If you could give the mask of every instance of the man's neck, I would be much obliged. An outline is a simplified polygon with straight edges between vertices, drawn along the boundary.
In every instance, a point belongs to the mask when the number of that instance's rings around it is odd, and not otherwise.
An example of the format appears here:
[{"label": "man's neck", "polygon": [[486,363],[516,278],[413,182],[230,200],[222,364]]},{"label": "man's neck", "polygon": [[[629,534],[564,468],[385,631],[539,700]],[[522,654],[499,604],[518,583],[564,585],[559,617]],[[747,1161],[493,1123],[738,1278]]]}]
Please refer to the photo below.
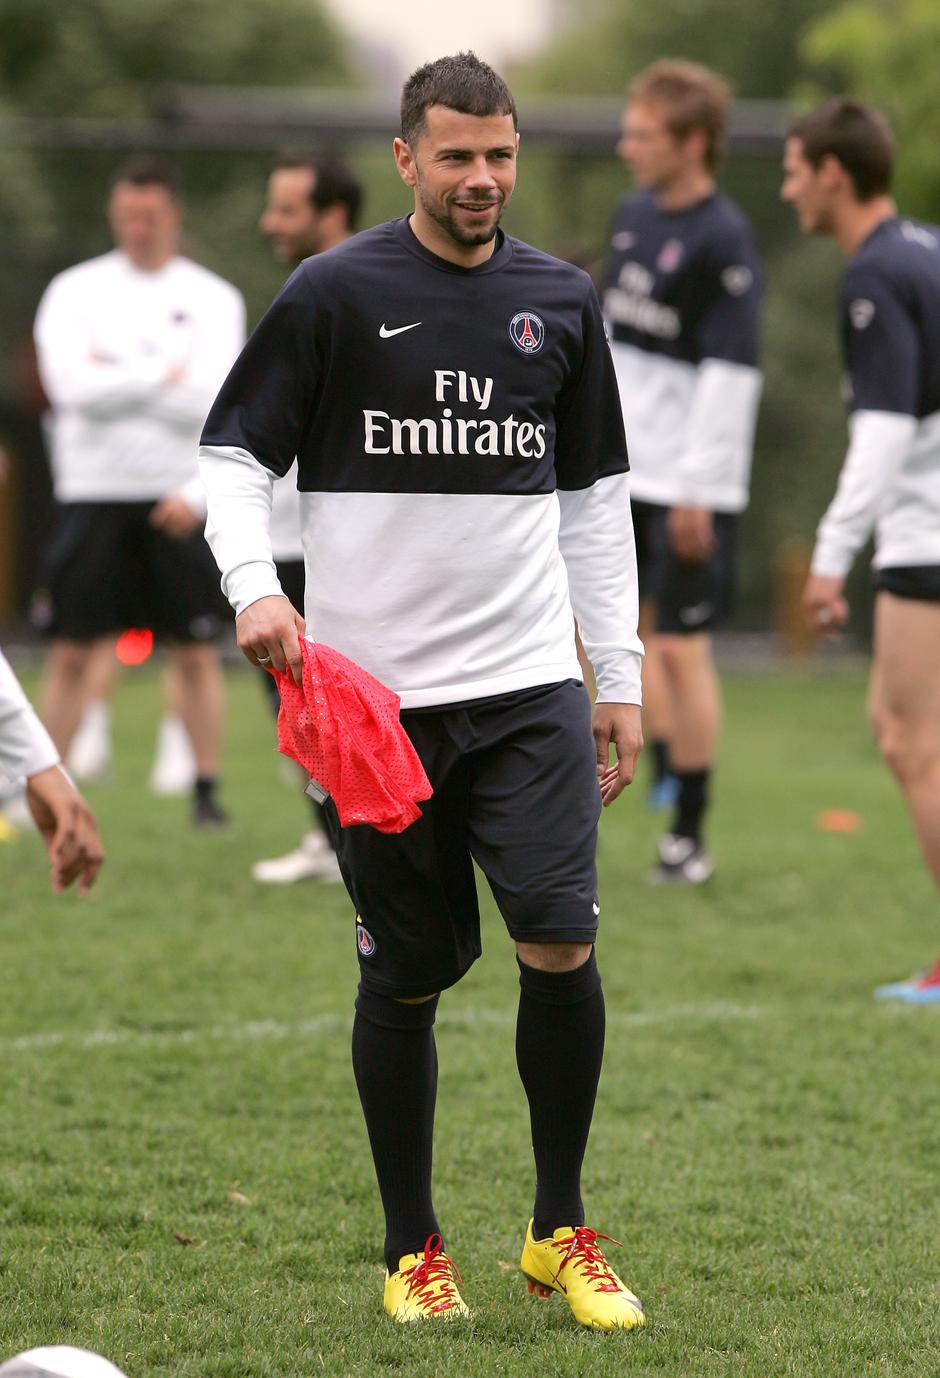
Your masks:
[{"label": "man's neck", "polygon": [[897,206],[890,196],[881,195],[868,202],[850,201],[835,215],[833,223],[833,235],[839,247],[846,256],[853,256],[878,225],[897,216]]},{"label": "man's neck", "polygon": [[168,264],[176,255],[176,250],[172,249],[151,255],[141,256],[133,255],[124,250],[120,250],[135,269],[141,272],[158,272]]},{"label": "man's neck", "polygon": [[656,203],[661,210],[670,212],[683,211],[704,200],[713,194],[716,188],[715,178],[705,168],[695,167],[679,174],[664,185],[654,189],[654,196]]},{"label": "man's neck", "polygon": [[453,239],[418,205],[408,221],[411,231],[422,245],[436,256],[463,268],[470,268],[479,266],[491,258],[496,246],[496,236],[482,244],[464,245]]}]

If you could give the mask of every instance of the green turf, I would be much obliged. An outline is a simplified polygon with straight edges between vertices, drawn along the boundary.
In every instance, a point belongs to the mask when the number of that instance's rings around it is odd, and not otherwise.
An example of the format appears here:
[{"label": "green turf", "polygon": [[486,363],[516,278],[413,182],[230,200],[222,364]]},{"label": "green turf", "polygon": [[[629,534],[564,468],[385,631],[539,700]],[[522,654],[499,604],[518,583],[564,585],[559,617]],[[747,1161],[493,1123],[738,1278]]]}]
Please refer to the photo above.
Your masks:
[{"label": "green turf", "polygon": [[[144,788],[158,700],[155,680],[140,671],[122,685],[116,711],[119,754],[113,783],[90,792],[109,847],[107,870],[89,900],[49,896],[35,838],[0,848],[0,1355],[41,1343],[76,1343],[107,1354],[135,1378],[303,1378],[307,1375],[654,1375],[753,1378],[940,1373],[937,1067],[940,1010],[877,1006],[870,990],[940,951],[936,904],[895,788],[868,743],[860,673],[729,676],[727,725],[712,836],[719,873],[696,894],[649,889],[642,882],[658,826],[637,792],[605,815],[601,848],[602,963],[610,1022],[605,1072],[585,1172],[589,1222],[625,1242],[610,1253],[649,1308],[643,1335],[595,1335],[578,1330],[560,1299],[536,1304],[515,1269],[533,1189],[526,1117],[513,1063],[514,961],[491,903],[485,903],[485,958],[441,1004],[436,1199],[475,1317],[451,1328],[397,1328],[381,1315],[380,1212],[347,1054],[356,964],[351,912],[341,892],[320,885],[264,890],[250,882],[249,862],[290,847],[305,822],[300,801],[279,777],[257,684],[233,673],[226,798],[236,821],[228,835],[192,834],[183,802],[154,800]],[[834,806],[857,809],[866,826],[858,835],[818,833],[816,814]]]}]

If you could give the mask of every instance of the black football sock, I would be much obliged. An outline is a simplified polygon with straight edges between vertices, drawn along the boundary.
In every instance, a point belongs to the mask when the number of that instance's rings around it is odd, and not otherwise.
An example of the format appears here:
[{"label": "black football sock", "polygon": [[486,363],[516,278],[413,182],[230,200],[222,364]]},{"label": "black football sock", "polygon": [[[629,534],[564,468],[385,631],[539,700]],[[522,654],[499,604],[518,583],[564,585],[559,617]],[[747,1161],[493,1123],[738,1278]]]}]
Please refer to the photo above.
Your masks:
[{"label": "black football sock", "polygon": [[217,776],[201,775],[194,780],[194,794],[197,802],[214,803],[218,783]]},{"label": "black football sock", "polygon": [[375,1170],[386,1218],[385,1259],[389,1273],[397,1272],[402,1255],[422,1251],[429,1236],[440,1233],[431,1195],[432,1148],[437,1082],[437,1058],[433,1029],[438,997],[418,1004],[405,1004],[359,987],[352,1039],[353,1068],[369,1136]]},{"label": "black football sock", "polygon": [[603,1054],[605,1031],[605,1005],[594,950],[582,967],[566,972],[542,972],[519,961],[520,991],[516,1036],[517,1067],[528,1099],[536,1175],[536,1189],[533,1228],[536,1238],[548,1238],[561,1226],[576,1226],[585,1223],[580,1190],[581,1167],[590,1128]]},{"label": "black football sock", "polygon": [[658,784],[672,773],[670,767],[667,741],[659,739],[653,739],[650,744],[652,770],[654,783]]},{"label": "black football sock", "polygon": [[691,839],[697,844],[701,841],[702,821],[708,805],[711,774],[711,768],[694,771],[675,771],[679,784],[676,813],[672,831],[677,836]]}]

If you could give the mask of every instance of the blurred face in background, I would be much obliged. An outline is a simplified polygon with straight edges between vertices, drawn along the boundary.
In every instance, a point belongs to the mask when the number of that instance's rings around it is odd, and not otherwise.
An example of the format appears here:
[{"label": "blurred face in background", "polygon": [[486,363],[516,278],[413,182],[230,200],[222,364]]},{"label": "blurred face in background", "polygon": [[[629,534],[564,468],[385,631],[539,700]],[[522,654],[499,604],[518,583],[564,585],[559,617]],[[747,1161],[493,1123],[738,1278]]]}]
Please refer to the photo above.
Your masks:
[{"label": "blurred face in background", "polygon": [[311,200],[317,178],[312,168],[297,167],[276,169],[268,179],[266,205],[260,220],[260,229],[270,240],[276,257],[283,263],[299,263],[302,259],[321,252],[324,246],[320,214]]},{"label": "blurred face in background", "polygon": [[676,137],[669,128],[666,111],[658,104],[630,102],[625,108],[622,119],[622,134],[617,146],[618,154],[627,166],[636,186],[657,191],[666,190],[683,180],[689,173],[702,170],[704,165],[704,136],[702,131],[694,130],[682,139]]},{"label": "blurred face in background", "polygon": [[183,210],[168,188],[158,183],[138,184],[119,181],[112,190],[107,207],[108,220],[116,246],[139,268],[153,270],[162,266],[177,253]]},{"label": "blurred face in background", "polygon": [[801,229],[806,233],[828,234],[832,229],[830,194],[840,169],[836,159],[826,156],[817,169],[805,157],[801,139],[791,136],[786,142],[783,164],[784,174],[780,195],[783,200],[793,206]]}]

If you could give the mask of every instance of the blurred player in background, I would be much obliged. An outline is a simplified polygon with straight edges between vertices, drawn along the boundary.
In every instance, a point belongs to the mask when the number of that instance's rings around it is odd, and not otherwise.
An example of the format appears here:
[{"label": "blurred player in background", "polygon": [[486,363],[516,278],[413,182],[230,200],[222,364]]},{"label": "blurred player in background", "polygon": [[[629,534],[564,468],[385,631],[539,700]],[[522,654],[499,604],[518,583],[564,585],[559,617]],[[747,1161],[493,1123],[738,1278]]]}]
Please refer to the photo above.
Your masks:
[{"label": "blurred player in background", "polygon": [[[584,1216],[579,1183],[604,1048],[604,1002],[594,950],[600,906],[595,892],[598,813],[630,783],[641,744],[635,568],[624,435],[616,384],[595,292],[586,274],[503,234],[498,221],[515,185],[516,106],[502,79],[470,53],[426,64],[405,85],[395,164],[414,198],[413,215],[364,231],[333,251],[304,260],[256,328],[207,419],[199,460],[209,496],[209,533],[236,616],[238,643],[250,661],[299,674],[303,628],[358,662],[402,697],[402,718],[435,788],[419,819],[397,836],[366,826],[336,828],[338,857],[354,904],[360,977],[353,1034],[353,1063],[386,1217],[384,1307],[396,1321],[445,1321],[467,1314],[431,1199],[437,1062],[433,1030],[439,993],[461,980],[481,950],[473,857],[481,864],[515,945],[521,975],[515,1051],[529,1106],[537,1194],[520,1261],[534,1291],[559,1293],[586,1327],[630,1329],[643,1325],[643,1307],[612,1270]],[[297,457],[308,579],[304,619],[284,596],[271,559],[269,511],[274,476],[286,473]],[[575,614],[599,681],[594,717],[573,646]]]},{"label": "blurred player in background", "polygon": [[45,291],[36,320],[36,340],[41,376],[53,410],[52,461],[55,494],[60,506],[50,548],[52,643],[42,691],[43,716],[60,753],[66,754],[83,708],[81,688],[96,642],[129,626],[148,626],[165,639],[181,682],[180,710],[197,762],[192,821],[198,826],[217,826],[227,821],[216,797],[223,710],[223,683],[214,639],[219,629],[214,571],[203,534],[205,503],[194,461],[194,445],[204,416],[244,337],[244,303],[235,288],[178,253],[183,210],[171,168],[147,158],[124,166],[113,178],[107,211],[115,250],[59,274]]},{"label": "blurred player in background", "polygon": [[[898,781],[912,817],[926,863],[940,887],[940,228],[900,217],[890,193],[894,155],[893,135],[881,113],[857,100],[840,98],[825,103],[792,125],[786,144],[782,197],[793,206],[803,231],[832,236],[848,259],[840,294],[840,327],[849,387],[849,442],[836,493],[819,526],[803,605],[813,628],[831,635],[846,624],[850,612],[843,594],[844,581],[859,550],[874,531],[875,628],[869,710],[879,748]],[[877,995],[917,1003],[940,1002],[940,961],[924,975],[878,988]]]},{"label": "blurred player in background", "polygon": [[704,845],[703,827],[720,729],[720,698],[709,633],[729,609],[733,597],[737,514],[747,505],[754,430],[761,384],[757,363],[761,271],[750,228],[741,211],[717,188],[716,175],[725,135],[729,91],[719,77],[686,61],[661,61],[641,73],[629,88],[618,150],[639,189],[622,200],[615,215],[602,301],[610,332],[630,451],[632,499],[641,595],[641,635],[647,652],[644,667],[644,728],[655,761],[654,806],[676,806],[672,825],[660,842],[658,864],[649,878],[698,884],[710,876],[714,867]]},{"label": "blurred player in background", "polygon": [[[313,155],[282,158],[270,176],[260,228],[270,240],[278,259],[294,267],[307,257],[330,250],[350,237],[357,227],[362,201],[362,186],[350,169],[334,158]],[[295,608],[303,608],[305,574],[296,464],[273,485],[271,532],[272,550],[281,587]],[[315,826],[303,834],[296,848],[280,857],[259,861],[252,868],[252,876],[261,883],[288,884],[313,877],[337,883],[342,879],[323,815],[323,806],[310,799]],[[262,674],[276,713],[279,706],[278,688],[271,674]]]},{"label": "blurred player in background", "polygon": [[0,775],[13,782],[25,780],[26,802],[43,839],[50,860],[52,888],[59,892],[76,881],[79,893],[85,893],[94,883],[104,859],[104,853],[93,815],[63,769],[60,754],[26,698],[9,664],[0,651]]}]

